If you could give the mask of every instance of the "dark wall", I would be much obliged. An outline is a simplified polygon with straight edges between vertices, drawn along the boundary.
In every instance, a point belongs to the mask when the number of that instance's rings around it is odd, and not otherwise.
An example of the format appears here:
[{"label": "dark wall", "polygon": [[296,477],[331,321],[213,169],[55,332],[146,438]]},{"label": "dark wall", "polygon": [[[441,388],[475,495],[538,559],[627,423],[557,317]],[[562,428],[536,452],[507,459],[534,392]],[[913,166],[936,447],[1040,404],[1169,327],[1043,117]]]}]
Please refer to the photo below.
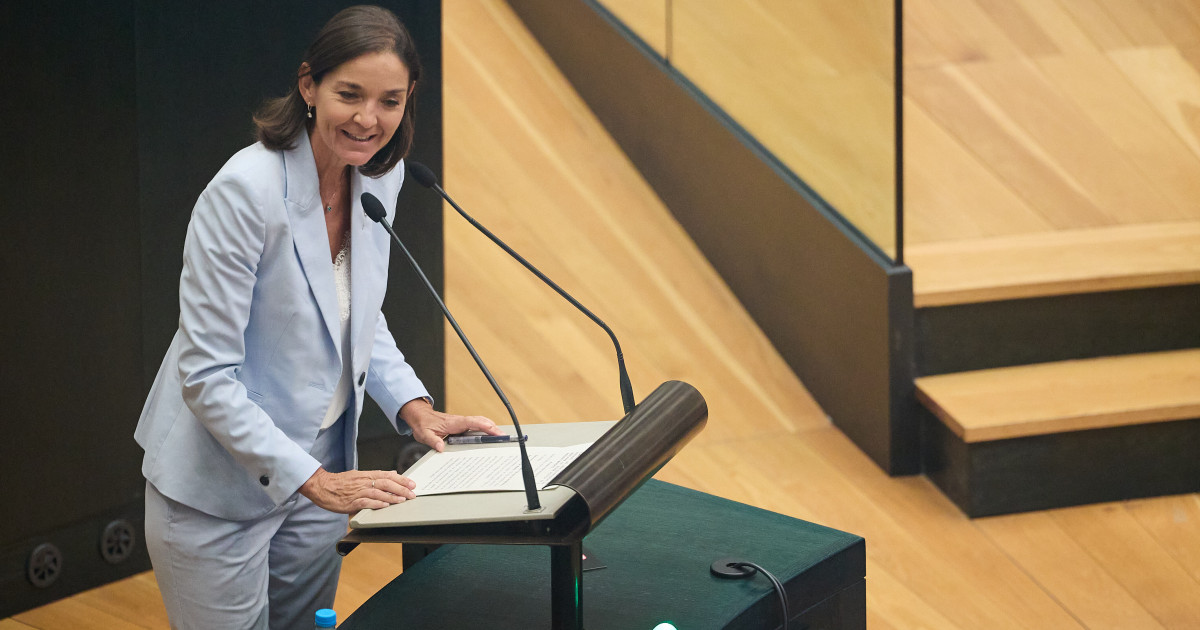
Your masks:
[{"label": "dark wall", "polygon": [[[290,86],[305,47],[322,24],[349,1],[219,3],[132,1],[110,2],[9,0],[0,4],[0,49],[6,62],[6,88],[0,98],[0,175],[3,224],[0,233],[4,304],[0,311],[0,392],[5,434],[0,441],[1,499],[11,517],[0,521],[0,617],[146,567],[142,549],[122,568],[99,566],[98,540],[79,541],[95,529],[88,521],[127,518],[140,525],[143,482],[140,472],[141,451],[131,437],[147,391],[178,322],[177,290],[183,240],[193,203],[209,179],[235,151],[253,142],[250,114],[265,97],[283,94]],[[404,260],[394,259],[385,311],[398,342],[436,397],[444,398],[442,318],[435,303],[425,297]],[[413,157],[441,171],[441,95],[440,2],[395,0],[379,3],[396,11],[415,36],[426,70],[418,95],[418,133]],[[406,185],[396,226],[438,287],[443,281],[440,202]],[[47,541],[63,550],[61,581],[34,591],[24,578],[29,550]],[[365,441],[397,441],[385,418],[371,405],[363,420]]]},{"label": "dark wall", "polygon": [[0,454],[6,481],[0,487],[5,506],[21,517],[0,519],[0,543],[24,538],[111,505],[114,494],[133,497],[138,467],[125,465],[139,456],[130,434],[144,396],[141,368],[143,311],[140,301],[141,268],[138,207],[133,3],[113,3],[102,8],[83,2],[21,2],[0,8],[4,57],[9,65],[3,99],[3,143],[0,147],[3,227],[0,231],[4,298],[0,343],[4,367],[0,390],[5,418]]}]

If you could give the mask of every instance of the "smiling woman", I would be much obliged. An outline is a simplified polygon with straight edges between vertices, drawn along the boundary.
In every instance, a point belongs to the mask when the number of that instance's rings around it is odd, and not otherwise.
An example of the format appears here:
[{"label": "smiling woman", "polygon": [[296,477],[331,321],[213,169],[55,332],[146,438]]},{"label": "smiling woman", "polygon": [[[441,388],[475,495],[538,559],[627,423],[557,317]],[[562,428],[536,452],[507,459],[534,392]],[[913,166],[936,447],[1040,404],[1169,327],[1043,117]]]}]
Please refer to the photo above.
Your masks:
[{"label": "smiling woman", "polygon": [[326,75],[320,85],[314,81],[307,63],[302,64],[299,88],[313,118],[310,134],[319,172],[331,171],[348,165],[362,166],[387,145],[400,125],[405,113],[407,96],[410,91],[409,70],[391,50],[364,55],[342,64]]},{"label": "smiling woman", "polygon": [[348,246],[350,194],[348,166],[362,167],[389,144],[404,119],[407,94],[411,94],[410,72],[393,49],[365,54],[340,64],[326,74],[320,84],[315,81],[308,61],[301,64],[298,86],[307,108],[308,130],[318,173],[319,186],[325,212],[332,260],[337,264],[338,257]]},{"label": "smiling woman", "polygon": [[[421,66],[415,45],[407,30],[391,12],[380,7],[360,6],[344,10],[332,18],[306,51],[299,69],[297,84],[286,96],[267,101],[255,117],[259,140],[270,150],[292,149],[300,130],[310,130],[314,120],[322,108],[312,95],[302,93],[303,85],[310,84],[320,90],[329,74],[345,69],[346,65],[388,55],[394,58],[373,70],[392,73],[385,76],[371,74],[369,78],[382,80],[383,84],[368,87],[381,88],[388,100],[396,100],[402,115],[396,133],[366,163],[358,165],[361,174],[376,177],[390,171],[412,146],[415,114],[411,99],[421,77]],[[326,89],[334,96],[341,97],[340,92],[357,92],[354,97],[363,98],[365,85],[335,86],[332,82]]]},{"label": "smiling woman", "polygon": [[413,40],[395,16],[384,8],[359,6],[341,11],[326,24],[303,57],[290,94],[266,103],[255,118],[260,142],[235,154],[205,188],[192,213],[184,246],[177,330],[150,391],[134,437],[144,450],[146,544],[172,627],[296,628],[311,625],[315,611],[332,606],[341,564],[332,544],[347,530],[347,514],[413,499],[414,482],[390,470],[357,471],[358,420],[368,393],[400,431],[439,451],[446,435],[471,430],[500,433],[488,418],[435,412],[427,390],[399,350],[380,311],[386,287],[390,243],[385,231],[370,229],[356,200],[361,192],[379,197],[392,218],[414,129],[411,100],[421,72]]}]

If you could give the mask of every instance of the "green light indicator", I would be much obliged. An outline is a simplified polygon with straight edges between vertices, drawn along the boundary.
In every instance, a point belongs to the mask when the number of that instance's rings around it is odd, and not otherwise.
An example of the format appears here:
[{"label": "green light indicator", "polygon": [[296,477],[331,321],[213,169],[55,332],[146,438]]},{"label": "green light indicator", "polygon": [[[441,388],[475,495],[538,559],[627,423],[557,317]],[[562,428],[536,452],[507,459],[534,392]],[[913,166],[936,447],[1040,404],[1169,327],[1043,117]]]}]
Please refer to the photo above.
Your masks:
[{"label": "green light indicator", "polygon": [[662,622],[653,628],[653,630],[677,630],[675,625],[669,622]]}]

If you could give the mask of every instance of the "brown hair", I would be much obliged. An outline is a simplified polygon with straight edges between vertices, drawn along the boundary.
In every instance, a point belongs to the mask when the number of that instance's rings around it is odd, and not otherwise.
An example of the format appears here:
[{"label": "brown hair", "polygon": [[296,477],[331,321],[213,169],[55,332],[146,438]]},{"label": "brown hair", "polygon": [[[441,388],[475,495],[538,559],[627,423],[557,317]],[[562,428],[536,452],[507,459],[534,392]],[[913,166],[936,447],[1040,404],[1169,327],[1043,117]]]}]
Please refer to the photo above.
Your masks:
[{"label": "brown hair", "polygon": [[[344,63],[366,54],[390,51],[396,54],[408,70],[413,87],[410,91],[401,123],[390,141],[358,169],[364,175],[378,177],[390,171],[411,149],[414,132],[415,102],[413,98],[421,72],[420,63],[412,37],[396,16],[389,10],[375,6],[360,5],[349,7],[339,12],[325,24],[305,53],[303,60],[314,82],[319,84],[327,73]],[[293,149],[299,133],[308,131],[307,107],[296,80],[287,96],[267,100],[254,115],[257,139],[271,150]]]}]

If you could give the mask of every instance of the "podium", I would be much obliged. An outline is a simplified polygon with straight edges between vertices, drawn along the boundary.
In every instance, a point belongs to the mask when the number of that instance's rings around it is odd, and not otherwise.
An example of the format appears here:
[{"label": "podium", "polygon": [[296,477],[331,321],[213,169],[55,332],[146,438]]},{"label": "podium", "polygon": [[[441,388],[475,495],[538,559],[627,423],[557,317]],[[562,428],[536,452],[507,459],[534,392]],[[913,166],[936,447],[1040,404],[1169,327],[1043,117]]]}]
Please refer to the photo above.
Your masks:
[{"label": "podium", "polygon": [[526,510],[524,494],[512,492],[424,496],[417,500],[358,515],[351,522],[352,531],[337,544],[338,552],[344,556],[359,544],[370,542],[491,545],[536,545],[549,547],[551,627],[571,630],[583,627],[583,590],[582,539],[701,430],[707,419],[707,405],[699,392],[686,383],[671,381],[660,386],[620,421],[613,423],[581,423],[569,425],[538,425],[538,443],[554,446],[595,440],[591,446],[538,493],[541,510]]},{"label": "podium", "polygon": [[[865,542],[858,536],[652,479],[636,491],[585,539],[586,549],[604,568],[584,572],[584,626],[589,630],[649,630],[667,620],[681,630],[726,628],[752,630],[780,627],[780,608],[770,583],[762,575],[734,582],[712,576],[708,568],[715,559],[734,556],[762,565],[784,583],[792,616],[790,628],[863,630],[865,626]],[[339,626],[343,630],[375,630],[401,627],[428,630],[460,630],[466,628],[527,630],[553,627],[546,595],[549,584],[546,549],[535,546],[481,545],[445,545],[407,570],[364,603]]]},{"label": "podium", "polygon": [[[444,545],[389,583],[339,626],[348,630],[401,627],[432,628],[529,628],[650,629],[667,620],[682,628],[776,628],[781,622],[772,586],[762,577],[731,582],[711,575],[708,568],[719,558],[735,557],[761,565],[783,581],[794,627],[865,629],[865,542],[859,537],[649,478],[704,426],[708,409],[698,392],[684,383],[670,382],[661,386],[620,422],[536,425],[529,439],[541,445],[562,446],[600,438],[539,495],[544,510],[527,514],[523,493],[509,492],[428,496],[357,516],[338,549],[343,555],[362,542],[394,542]],[[581,556],[584,536],[591,560],[604,566],[585,574]]]}]

